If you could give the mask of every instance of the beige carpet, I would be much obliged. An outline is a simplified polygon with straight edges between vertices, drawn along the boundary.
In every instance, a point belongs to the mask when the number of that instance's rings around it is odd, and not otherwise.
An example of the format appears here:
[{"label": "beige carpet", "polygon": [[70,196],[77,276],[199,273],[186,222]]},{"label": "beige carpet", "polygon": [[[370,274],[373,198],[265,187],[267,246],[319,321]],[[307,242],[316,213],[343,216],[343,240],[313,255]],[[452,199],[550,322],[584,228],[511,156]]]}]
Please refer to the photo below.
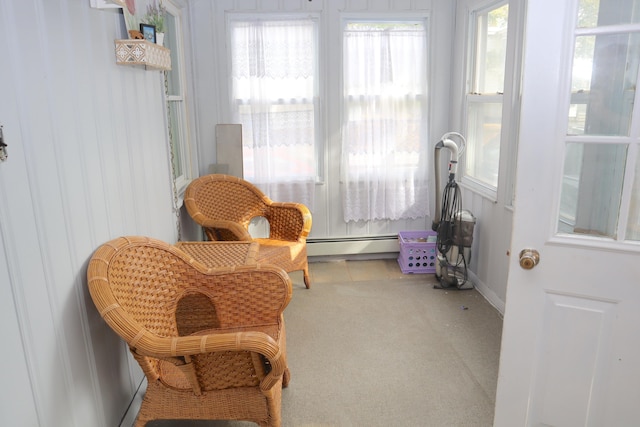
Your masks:
[{"label": "beige carpet", "polygon": [[[301,275],[293,274],[294,296],[285,312],[288,340],[288,357],[292,378],[289,387],[283,390],[282,415],[284,427],[322,426],[492,426],[502,321],[498,312],[475,290],[461,291],[434,289],[434,275],[402,275],[395,260],[385,260],[311,263],[312,289],[305,290]],[[235,427],[256,425],[248,422],[156,422],[147,425],[157,427]]]}]

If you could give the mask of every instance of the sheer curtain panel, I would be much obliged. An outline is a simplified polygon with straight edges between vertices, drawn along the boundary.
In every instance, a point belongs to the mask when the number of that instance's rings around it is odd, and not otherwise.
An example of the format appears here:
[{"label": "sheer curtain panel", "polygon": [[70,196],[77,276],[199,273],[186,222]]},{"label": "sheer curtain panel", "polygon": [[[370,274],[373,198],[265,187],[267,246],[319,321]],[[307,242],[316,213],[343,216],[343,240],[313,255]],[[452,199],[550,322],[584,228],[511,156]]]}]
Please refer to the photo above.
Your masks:
[{"label": "sheer curtain panel", "polygon": [[344,218],[345,222],[354,221],[413,219],[429,215],[428,194],[427,82],[427,49],[426,20],[406,21],[374,22],[350,21],[345,23],[343,38],[343,69],[344,92],[341,176],[342,182]]},{"label": "sheer curtain panel", "polygon": [[235,122],[242,124],[244,177],[262,190],[273,200],[303,203],[312,211],[316,169],[316,151],[318,102],[317,75],[317,23],[315,19],[271,19],[262,17],[258,19],[230,19],[230,37],[232,73],[232,108]]}]

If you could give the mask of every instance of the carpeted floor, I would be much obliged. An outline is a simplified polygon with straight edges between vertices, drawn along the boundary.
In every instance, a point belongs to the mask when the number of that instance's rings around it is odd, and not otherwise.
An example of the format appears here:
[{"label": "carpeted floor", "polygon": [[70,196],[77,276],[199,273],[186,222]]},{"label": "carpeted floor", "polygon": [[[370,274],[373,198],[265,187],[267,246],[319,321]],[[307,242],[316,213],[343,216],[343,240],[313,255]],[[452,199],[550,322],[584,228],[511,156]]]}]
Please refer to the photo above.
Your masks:
[{"label": "carpeted floor", "polygon": [[[500,314],[475,290],[457,291],[434,289],[434,275],[403,275],[394,259],[370,261],[345,261],[314,263],[310,265],[312,289],[304,289],[301,275],[293,273],[294,295],[285,313],[289,367],[292,375],[289,387],[282,391],[282,416],[284,427],[357,426],[492,426],[502,325]],[[248,422],[180,422],[156,421],[147,425],[157,427],[241,427],[256,425]]]}]

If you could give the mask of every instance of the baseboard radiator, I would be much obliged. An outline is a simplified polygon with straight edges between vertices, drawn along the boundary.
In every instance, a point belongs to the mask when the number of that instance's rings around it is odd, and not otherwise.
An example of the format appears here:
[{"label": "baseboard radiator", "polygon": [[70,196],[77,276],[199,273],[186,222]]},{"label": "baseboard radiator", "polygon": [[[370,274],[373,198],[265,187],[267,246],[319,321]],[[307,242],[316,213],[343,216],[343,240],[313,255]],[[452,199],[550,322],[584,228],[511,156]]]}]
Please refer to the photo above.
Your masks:
[{"label": "baseboard radiator", "polygon": [[325,238],[307,239],[307,252],[309,257],[320,256],[336,256],[395,253],[399,252],[398,235],[386,235],[358,237]]}]

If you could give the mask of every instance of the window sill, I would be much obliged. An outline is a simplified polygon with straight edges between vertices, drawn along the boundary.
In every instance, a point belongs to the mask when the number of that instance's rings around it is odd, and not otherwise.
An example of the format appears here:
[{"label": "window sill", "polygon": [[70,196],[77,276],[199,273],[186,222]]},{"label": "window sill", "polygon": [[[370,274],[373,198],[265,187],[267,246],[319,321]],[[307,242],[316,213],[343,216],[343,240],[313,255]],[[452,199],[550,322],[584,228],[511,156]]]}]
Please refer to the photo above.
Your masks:
[{"label": "window sill", "polygon": [[460,185],[464,188],[476,194],[477,194],[493,203],[497,203],[497,189],[489,186],[471,178],[467,177],[463,177],[460,182]]}]

